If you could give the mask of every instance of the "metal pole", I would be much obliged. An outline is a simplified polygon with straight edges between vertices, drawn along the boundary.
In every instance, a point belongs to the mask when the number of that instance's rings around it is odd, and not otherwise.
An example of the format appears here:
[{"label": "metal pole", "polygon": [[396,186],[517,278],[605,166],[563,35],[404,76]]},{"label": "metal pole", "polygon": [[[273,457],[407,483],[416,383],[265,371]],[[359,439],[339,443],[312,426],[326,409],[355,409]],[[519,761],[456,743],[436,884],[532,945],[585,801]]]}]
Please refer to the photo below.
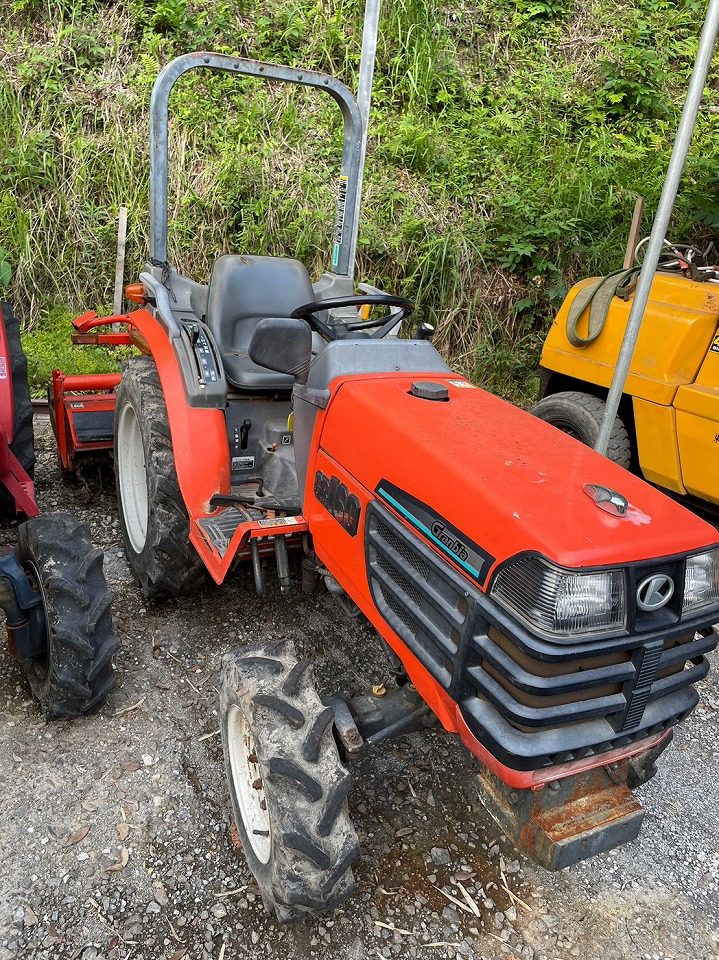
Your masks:
[{"label": "metal pole", "polygon": [[377,45],[381,0],[367,0],[364,23],[357,100],[362,120],[362,132],[358,167],[354,217],[349,243],[349,273],[351,280],[354,275],[357,242],[362,195],[363,178],[365,162],[372,87]]},{"label": "metal pole", "polygon": [[701,36],[696,60],[666,177],[626,329],[606,403],[604,418],[594,449],[605,456],[610,435],[620,402],[661,251],[693,133],[719,29],[719,0],[710,0],[707,14]]}]

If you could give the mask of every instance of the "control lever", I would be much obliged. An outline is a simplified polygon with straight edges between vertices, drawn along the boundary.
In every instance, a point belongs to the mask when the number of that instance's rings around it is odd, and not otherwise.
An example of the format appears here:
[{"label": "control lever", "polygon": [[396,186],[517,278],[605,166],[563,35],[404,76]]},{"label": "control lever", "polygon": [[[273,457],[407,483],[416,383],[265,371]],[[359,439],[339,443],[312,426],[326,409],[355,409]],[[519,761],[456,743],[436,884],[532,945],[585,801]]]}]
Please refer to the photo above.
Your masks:
[{"label": "control lever", "polygon": [[249,431],[250,431],[253,422],[249,419],[245,419],[240,428],[240,450],[246,450],[248,446]]}]

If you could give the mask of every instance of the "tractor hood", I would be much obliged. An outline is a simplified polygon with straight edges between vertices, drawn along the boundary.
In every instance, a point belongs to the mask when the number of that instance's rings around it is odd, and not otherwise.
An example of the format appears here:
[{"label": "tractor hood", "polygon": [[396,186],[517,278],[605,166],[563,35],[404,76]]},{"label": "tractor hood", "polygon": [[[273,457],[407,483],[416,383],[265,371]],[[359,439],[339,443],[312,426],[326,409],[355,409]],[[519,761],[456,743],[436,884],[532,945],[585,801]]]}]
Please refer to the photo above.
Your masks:
[{"label": "tractor hood", "polygon": [[[382,374],[350,378],[335,384],[320,438],[320,447],[364,487],[399,513],[422,533],[432,528],[451,550],[458,534],[471,545],[470,558],[486,558],[485,577],[496,564],[521,552],[535,551],[559,564],[573,568],[624,563],[699,551],[718,542],[715,529],[631,474],[560,431],[456,376]],[[601,510],[584,490],[586,484],[607,487],[620,493],[630,503],[626,515],[620,518]],[[444,389],[421,389],[428,382],[439,385]]]}]

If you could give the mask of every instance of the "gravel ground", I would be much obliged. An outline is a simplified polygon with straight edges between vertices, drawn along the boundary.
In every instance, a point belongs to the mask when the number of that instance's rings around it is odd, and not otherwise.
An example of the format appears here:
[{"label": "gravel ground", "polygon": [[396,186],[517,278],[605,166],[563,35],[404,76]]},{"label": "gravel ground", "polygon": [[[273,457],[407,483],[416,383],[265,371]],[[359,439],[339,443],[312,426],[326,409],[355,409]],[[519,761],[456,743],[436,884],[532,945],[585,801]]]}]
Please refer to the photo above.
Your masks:
[{"label": "gravel ground", "polygon": [[[120,642],[118,687],[101,713],[79,721],[44,723],[18,668],[5,652],[0,675],[0,774],[4,795],[0,824],[0,958],[227,960],[234,958],[474,958],[704,960],[719,958],[719,685],[716,671],[702,686],[702,705],[677,733],[655,779],[640,792],[648,813],[640,839],[624,848],[556,874],[548,874],[516,854],[478,801],[474,761],[455,739],[438,730],[404,736],[357,761],[350,807],[364,849],[356,867],[358,895],[337,912],[293,926],[281,926],[267,916],[241,853],[234,847],[222,763],[215,683],[222,652],[251,640],[290,636],[303,656],[316,655],[319,688],[360,691],[382,679],[379,647],[368,626],[346,619],[329,597],[281,596],[276,588],[258,600],[248,571],[199,596],[148,607],[133,584],[120,547],[113,492],[59,481],[47,424],[39,423],[38,494],[42,510],[67,509],[89,520],[95,541],[106,550],[106,576],[116,597],[115,620]],[[13,530],[4,530],[0,542],[13,543]]]}]

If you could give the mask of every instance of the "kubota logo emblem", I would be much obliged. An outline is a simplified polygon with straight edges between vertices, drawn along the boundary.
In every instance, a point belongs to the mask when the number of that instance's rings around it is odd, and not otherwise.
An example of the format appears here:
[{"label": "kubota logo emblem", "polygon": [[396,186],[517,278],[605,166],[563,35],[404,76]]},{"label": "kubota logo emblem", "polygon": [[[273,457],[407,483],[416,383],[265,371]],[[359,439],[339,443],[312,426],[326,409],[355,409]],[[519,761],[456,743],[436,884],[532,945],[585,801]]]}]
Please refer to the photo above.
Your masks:
[{"label": "kubota logo emblem", "polygon": [[641,610],[649,612],[655,611],[665,606],[673,596],[674,590],[674,582],[670,577],[664,574],[657,574],[645,578],[640,584],[637,590],[637,604]]}]

